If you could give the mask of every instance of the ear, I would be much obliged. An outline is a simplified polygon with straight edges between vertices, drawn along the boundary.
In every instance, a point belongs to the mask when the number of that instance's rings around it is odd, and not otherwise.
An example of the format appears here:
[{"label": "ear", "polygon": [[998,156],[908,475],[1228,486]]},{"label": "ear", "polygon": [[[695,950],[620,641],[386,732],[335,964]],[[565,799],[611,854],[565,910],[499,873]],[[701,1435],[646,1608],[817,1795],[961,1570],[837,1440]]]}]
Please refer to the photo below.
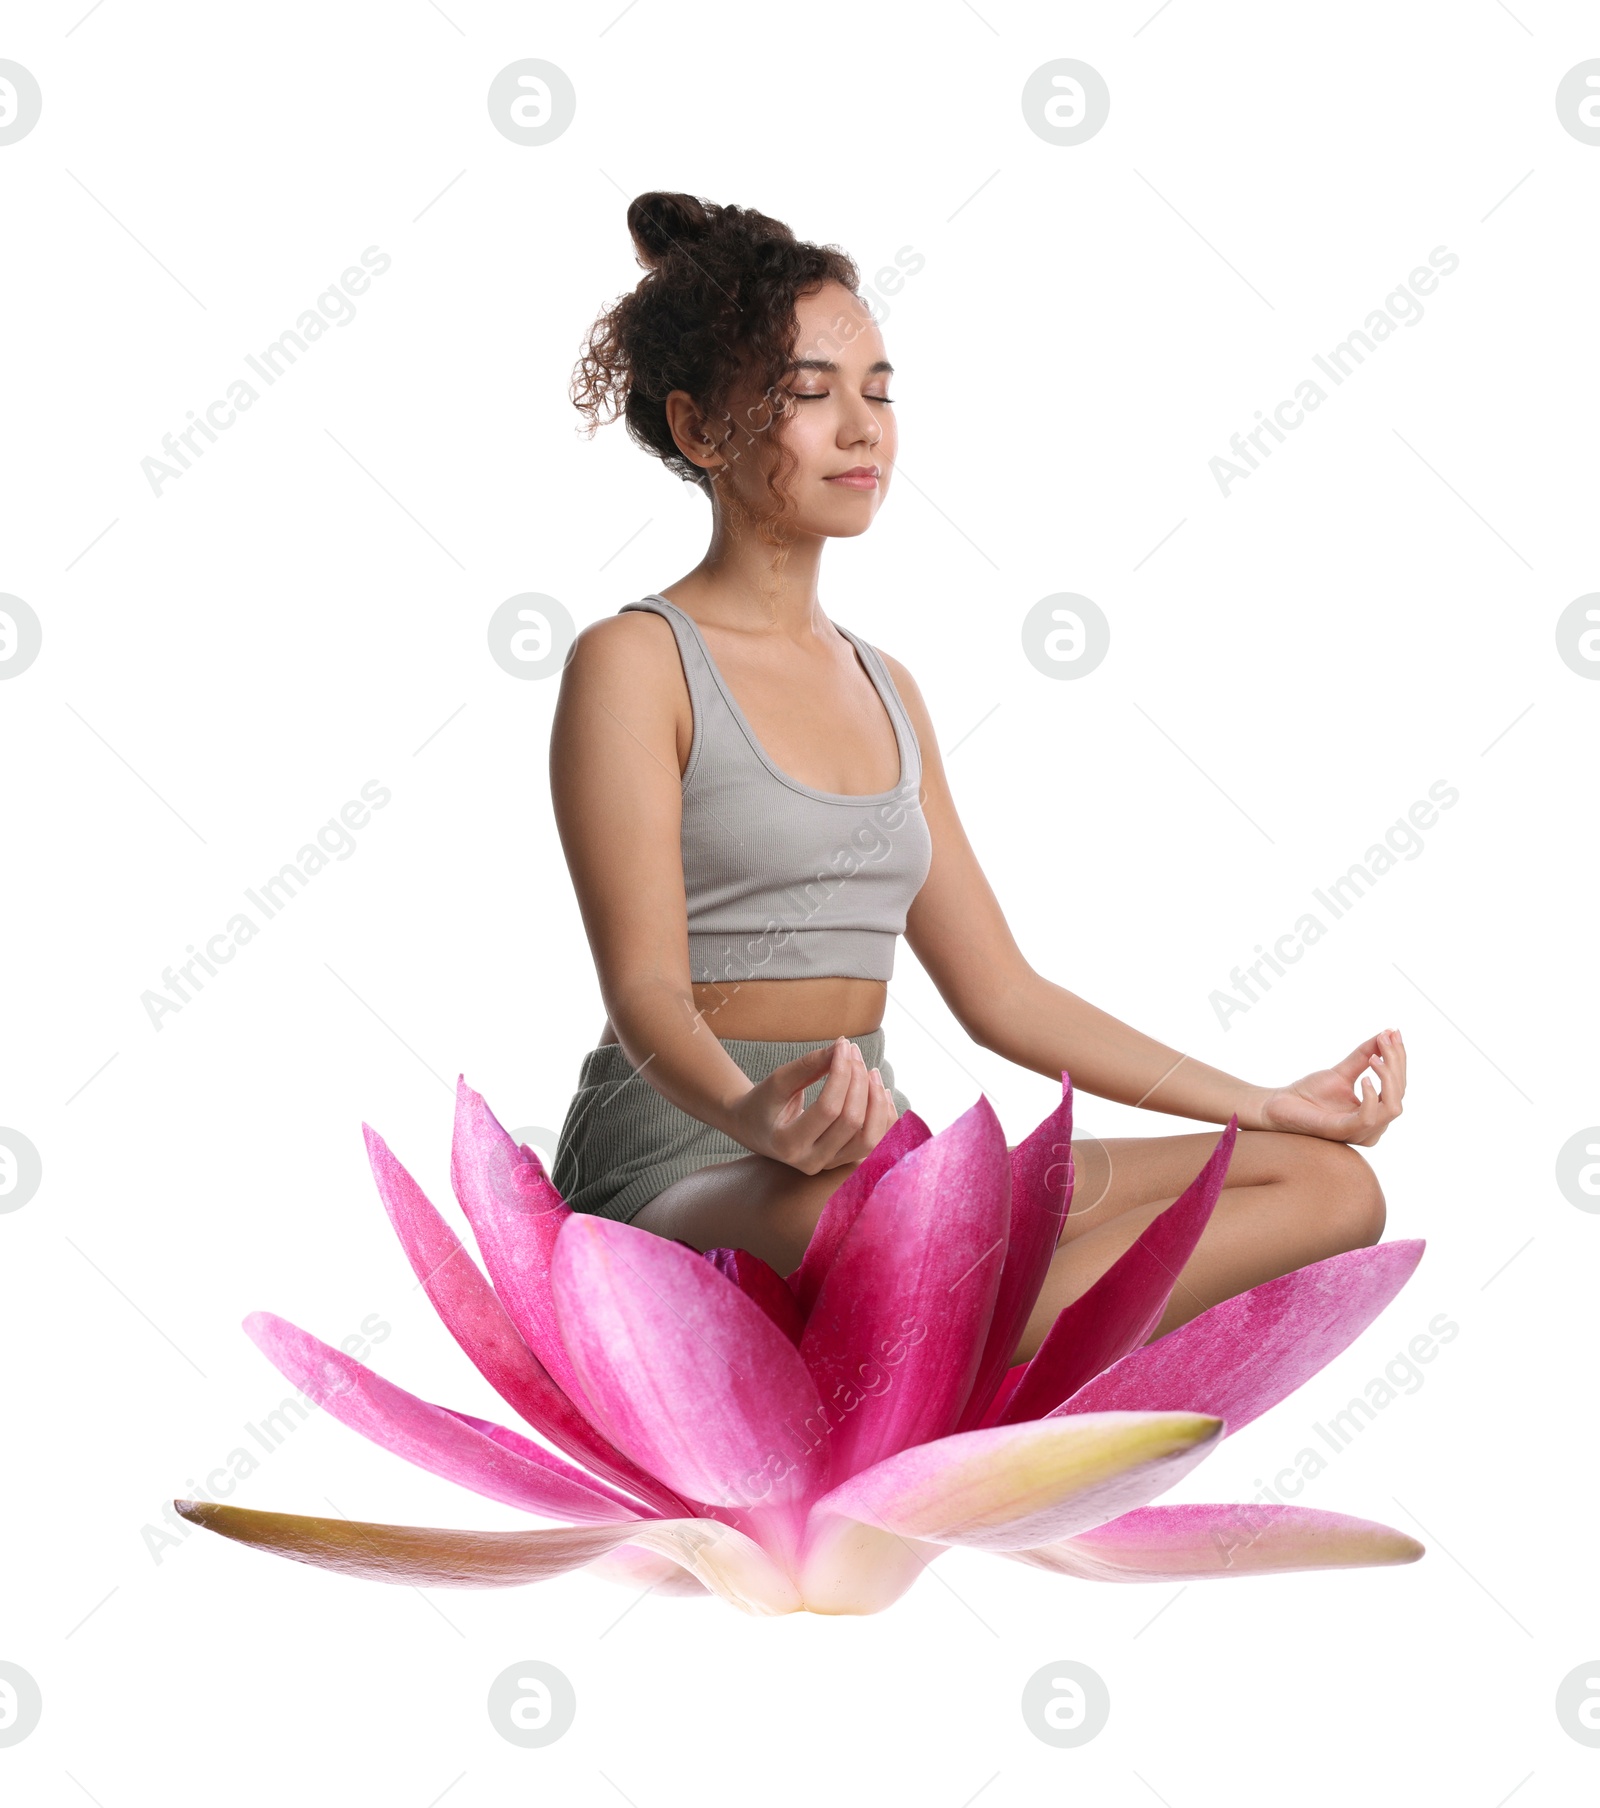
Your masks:
[{"label": "ear", "polygon": [[700,468],[714,474],[726,463],[709,429],[709,424],[701,413],[693,397],[686,390],[671,390],[664,403],[667,422],[677,448],[684,457]]}]

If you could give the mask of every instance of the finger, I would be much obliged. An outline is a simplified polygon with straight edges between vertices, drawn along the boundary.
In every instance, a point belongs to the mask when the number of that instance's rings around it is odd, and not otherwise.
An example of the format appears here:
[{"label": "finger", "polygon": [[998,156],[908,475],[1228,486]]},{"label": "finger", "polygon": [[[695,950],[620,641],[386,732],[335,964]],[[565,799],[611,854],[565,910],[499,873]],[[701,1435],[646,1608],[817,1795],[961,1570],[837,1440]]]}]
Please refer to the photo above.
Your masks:
[{"label": "finger", "polygon": [[[865,1065],[858,1051],[846,1057],[849,1073],[848,1088],[843,1105],[832,1123],[822,1128],[813,1142],[811,1154],[824,1167],[833,1166],[846,1157],[843,1152],[856,1138],[865,1122],[870,1088]],[[853,1051],[857,1045],[849,1044]]]},{"label": "finger", "polygon": [[811,1104],[803,1109],[790,1127],[795,1134],[794,1155],[795,1160],[807,1159],[815,1149],[818,1137],[837,1120],[848,1098],[853,1060],[848,1039],[840,1037],[830,1046],[828,1066],[821,1090]]},{"label": "finger", "polygon": [[847,1037],[835,1039],[829,1050],[830,1059],[823,1088],[812,1109],[826,1102],[827,1110],[819,1114],[816,1122],[821,1125],[831,1121],[842,1107],[853,1079],[854,1061],[854,1046]]},{"label": "finger", "polygon": [[878,1088],[882,1095],[886,1108],[887,1117],[886,1128],[898,1121],[899,1113],[888,1086],[883,1080],[879,1069],[874,1068],[873,1072],[877,1080]]},{"label": "finger", "polygon": [[1404,1096],[1406,1081],[1406,1052],[1398,1029],[1389,1033],[1387,1046],[1388,1054],[1388,1063],[1392,1070],[1395,1084],[1395,1103],[1397,1108]]},{"label": "finger", "polygon": [[866,1120],[853,1155],[863,1157],[874,1149],[895,1119],[894,1109],[878,1070],[874,1068],[868,1071],[869,1090]]},{"label": "finger", "polygon": [[1356,1048],[1332,1069],[1342,1077],[1354,1082],[1366,1066],[1373,1054],[1381,1052],[1382,1042],[1378,1036],[1374,1036]]},{"label": "finger", "polygon": [[829,1071],[836,1061],[836,1044],[828,1044],[779,1065],[760,1084],[768,1088],[779,1104],[773,1122],[773,1128],[790,1127],[801,1118],[807,1108],[804,1101],[804,1092]]},{"label": "finger", "polygon": [[1399,1106],[1398,1090],[1394,1070],[1385,1055],[1374,1056],[1372,1066],[1378,1075],[1381,1095],[1377,1109],[1378,1123],[1386,1123],[1398,1112]]},{"label": "finger", "polygon": [[782,1085],[802,1090],[839,1061],[843,1039],[837,1037],[833,1042],[801,1055],[775,1068],[770,1078]]},{"label": "finger", "polygon": [[[762,1084],[771,1087],[783,1101],[773,1121],[773,1128],[784,1130],[785,1159],[801,1159],[819,1127],[833,1120],[845,1095],[848,1070],[840,1039],[777,1067]],[[810,1105],[805,1104],[804,1093],[821,1077],[822,1088]]]}]

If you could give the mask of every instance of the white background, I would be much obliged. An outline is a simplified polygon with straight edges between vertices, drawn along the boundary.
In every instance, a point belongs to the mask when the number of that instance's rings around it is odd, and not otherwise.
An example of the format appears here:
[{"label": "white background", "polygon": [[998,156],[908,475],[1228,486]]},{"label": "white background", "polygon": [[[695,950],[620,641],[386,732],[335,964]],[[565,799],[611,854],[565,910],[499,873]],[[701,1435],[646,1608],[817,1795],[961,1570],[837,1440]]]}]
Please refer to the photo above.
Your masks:
[{"label": "white background", "polygon": [[[1599,1654],[1588,1460],[1594,1218],[1556,1188],[1557,1149],[1600,1116],[1592,1040],[1596,686],[1557,657],[1556,617],[1596,583],[1596,148],[1561,129],[1555,85],[1600,46],[1591,8],[1552,0],[1414,5],[968,4],[764,11],[719,4],[146,6],[9,6],[0,48],[41,83],[41,123],[0,155],[5,363],[0,581],[43,621],[42,656],[0,692],[8,876],[1,1117],[41,1150],[40,1192],[1,1221],[6,1450],[0,1655],[39,1679],[45,1717],[0,1763],[18,1803],[438,1801],[984,1803],[1563,1803],[1591,1798],[1600,1762],[1556,1722],[1558,1681]],[[507,1125],[556,1127],[604,1016],[547,801],[553,683],[512,679],[487,655],[487,618],[514,592],[553,594],[581,625],[681,576],[702,551],[706,504],[610,428],[584,441],[566,387],[588,321],[638,277],[623,223],[628,198],[658,186],[759,207],[876,270],[911,245],[926,265],[887,305],[904,459],[874,530],[825,560],[826,610],[911,666],[930,704],[959,808],[1024,950],[1039,970],[1150,1033],[1253,1082],[1286,1082],[1397,1023],[1411,1056],[1406,1113],[1373,1152],[1394,1236],[1428,1239],[1415,1279],[1350,1351],[1181,1483],[1177,1499],[1246,1499],[1441,1311],[1460,1334],[1301,1498],[1403,1527],[1430,1545],[1413,1567],[1163,1587],[1091,1586],[958,1551],[877,1618],[748,1620],[715,1600],[642,1599],[583,1573],[522,1590],[419,1593],[331,1576],[196,1533],[155,1561],[141,1529],[219,1464],[286,1389],[238,1326],[265,1307],[335,1342],[374,1312],[392,1328],[374,1362],[408,1389],[488,1417],[502,1410],[417,1292],[370,1183],[359,1126],[371,1122],[447,1211],[452,1082],[463,1071]],[[409,1467],[317,1414],[238,1488],[241,1504],[418,1524],[509,1526],[516,1515]],[[1015,1141],[1049,1110],[1052,1085],[967,1043],[902,943],[885,1022],[896,1080],[935,1129],[987,1093]],[[328,870],[158,1032],[139,1000],[372,778],[393,798]],[[1460,267],[1258,472],[1223,497],[1207,466],[1442,244]],[[1461,799],[1270,993],[1223,1029],[1209,998],[1441,778]],[[189,472],[154,496],[140,467],[374,244],[393,267]],[[529,1657],[559,1665],[579,1691],[573,1731],[543,1752],[506,1744],[484,1711],[490,1680]],[[1059,590],[1091,596],[1111,621],[1110,657],[1077,682],[1043,676],[1021,652],[1026,611]],[[532,55],[564,68],[579,97],[571,129],[532,149],[493,130],[484,99],[497,70]],[[1018,1713],[1025,1680],[1068,1657],[1107,1679],[1110,1725],[1077,1751],[1040,1744]],[[1028,129],[1023,82],[1063,55],[1093,64],[1113,97],[1105,129],[1065,149]],[[1080,1129],[1153,1134],[1194,1125],[1084,1097]]]}]

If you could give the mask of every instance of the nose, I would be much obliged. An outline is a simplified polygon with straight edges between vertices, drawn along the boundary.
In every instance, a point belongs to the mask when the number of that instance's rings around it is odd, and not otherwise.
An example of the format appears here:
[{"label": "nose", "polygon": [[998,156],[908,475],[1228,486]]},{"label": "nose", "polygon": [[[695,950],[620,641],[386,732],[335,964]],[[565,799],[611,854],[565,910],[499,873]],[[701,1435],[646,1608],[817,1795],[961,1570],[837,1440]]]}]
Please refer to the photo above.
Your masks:
[{"label": "nose", "polygon": [[845,447],[864,442],[870,447],[875,447],[881,439],[883,430],[882,424],[874,416],[869,406],[863,403],[855,419],[849,421],[841,431],[840,444]]}]

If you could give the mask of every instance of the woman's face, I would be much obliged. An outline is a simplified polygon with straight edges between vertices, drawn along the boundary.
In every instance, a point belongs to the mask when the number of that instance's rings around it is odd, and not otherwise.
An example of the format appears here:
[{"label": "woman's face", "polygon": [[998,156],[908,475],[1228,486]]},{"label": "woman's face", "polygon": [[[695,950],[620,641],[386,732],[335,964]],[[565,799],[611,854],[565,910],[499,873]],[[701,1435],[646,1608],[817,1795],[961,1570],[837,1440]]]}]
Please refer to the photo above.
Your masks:
[{"label": "woman's face", "polygon": [[845,537],[861,534],[872,521],[886,493],[897,450],[890,368],[880,332],[865,305],[840,284],[828,283],[796,303],[797,329],[792,365],[782,380],[790,411],[785,419],[775,413],[785,397],[764,398],[752,389],[729,404],[732,423],[722,422],[724,464],[713,468],[716,491],[730,490],[747,510],[760,516],[773,507],[765,477],[776,460],[775,438],[796,463],[782,483],[788,499],[786,526],[794,534]]}]

